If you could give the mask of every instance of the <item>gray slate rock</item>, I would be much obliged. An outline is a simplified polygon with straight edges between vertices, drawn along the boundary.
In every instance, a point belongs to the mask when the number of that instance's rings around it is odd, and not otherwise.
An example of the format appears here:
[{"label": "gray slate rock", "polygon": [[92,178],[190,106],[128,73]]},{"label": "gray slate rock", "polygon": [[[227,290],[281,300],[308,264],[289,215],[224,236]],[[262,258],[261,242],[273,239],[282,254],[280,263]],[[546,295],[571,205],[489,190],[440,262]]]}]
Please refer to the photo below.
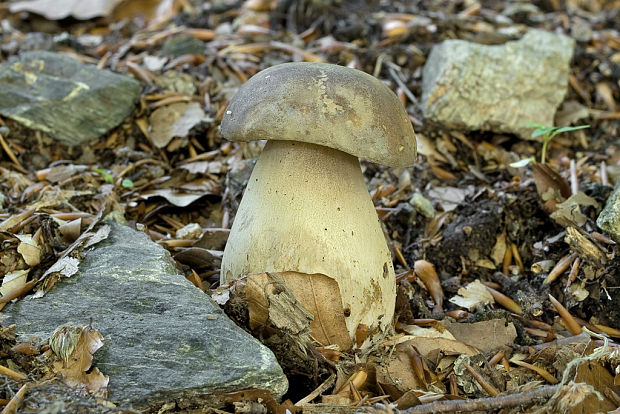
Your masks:
[{"label": "gray slate rock", "polygon": [[182,33],[170,37],[165,41],[162,47],[163,55],[176,57],[187,54],[203,54],[205,51],[205,43],[195,37],[188,34],[182,34]]},{"label": "gray slate rock", "polygon": [[203,406],[218,405],[220,393],[250,389],[267,389],[278,399],[287,391],[288,382],[271,351],[233,323],[211,299],[177,272],[166,251],[143,234],[116,223],[111,223],[112,229],[109,238],[87,253],[77,274],[59,282],[42,299],[23,299],[6,309],[2,325],[15,324],[21,337],[49,337],[56,327],[66,324],[85,325],[93,318],[93,327],[99,330],[106,340],[105,345],[95,353],[94,365],[109,377],[110,401],[140,409],[156,408],[164,402],[184,400],[186,405],[199,401]]},{"label": "gray slate rock", "polygon": [[620,180],[616,182],[614,190],[608,199],[603,209],[597,219],[597,225],[608,234],[610,235],[612,239],[618,243],[620,243]]},{"label": "gray slate rock", "polygon": [[568,37],[533,29],[519,40],[491,46],[477,44],[462,40],[447,40],[433,48],[423,70],[423,109],[426,117],[450,128],[514,133],[529,140],[533,127],[524,127],[524,123],[533,122],[549,125],[554,125],[554,113],[566,94],[570,60],[573,52],[574,41]]},{"label": "gray slate rock", "polygon": [[9,60],[0,66],[0,113],[33,129],[40,130],[68,145],[78,145],[95,139],[119,124],[132,112],[141,91],[141,85],[132,78],[82,63],[76,59],[59,53],[40,51],[30,51]]}]

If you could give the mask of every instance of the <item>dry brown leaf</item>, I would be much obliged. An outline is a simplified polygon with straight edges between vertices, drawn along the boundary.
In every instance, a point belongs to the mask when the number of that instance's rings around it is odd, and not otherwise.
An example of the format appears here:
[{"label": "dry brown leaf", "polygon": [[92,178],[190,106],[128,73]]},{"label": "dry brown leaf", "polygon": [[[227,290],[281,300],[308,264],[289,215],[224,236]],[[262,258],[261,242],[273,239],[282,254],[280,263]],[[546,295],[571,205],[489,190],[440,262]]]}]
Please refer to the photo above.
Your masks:
[{"label": "dry brown leaf", "polygon": [[150,138],[155,146],[159,148],[163,148],[175,137],[186,137],[192,128],[202,122],[207,122],[212,120],[206,116],[199,103],[195,102],[178,102],[156,109],[151,115],[149,119],[151,125]]},{"label": "dry brown leaf", "polygon": [[566,226],[574,225],[583,226],[587,220],[587,218],[580,210],[580,206],[593,206],[598,207],[597,201],[582,192],[578,192],[577,194],[572,195],[563,202],[556,204],[557,210],[550,214],[551,218],[561,225]]},{"label": "dry brown leaf", "polygon": [[58,183],[66,180],[76,175],[88,170],[88,166],[84,165],[65,164],[61,164],[50,168],[47,172],[45,179],[53,183]]},{"label": "dry brown leaf", "polygon": [[566,126],[577,123],[580,120],[586,118],[590,116],[590,112],[588,108],[579,102],[575,100],[568,100],[563,103],[560,109],[556,114],[556,125],[561,127]]},{"label": "dry brown leaf", "polygon": [[180,10],[179,2],[172,0],[133,0],[129,1],[123,1],[119,6],[115,8],[113,13],[114,21],[118,21],[126,19],[131,19],[137,16],[142,16],[152,25],[157,22],[158,23],[169,20],[171,16],[176,15]]},{"label": "dry brown leaf", "polygon": [[72,257],[67,256],[60,259],[55,263],[44,273],[43,277],[56,272],[60,273],[63,277],[70,277],[75,274],[78,270],[79,260]]},{"label": "dry brown leaf", "polygon": [[465,354],[469,356],[477,355],[481,352],[474,347],[459,341],[445,338],[433,338],[417,337],[409,340],[408,342],[416,348],[420,353],[422,355],[427,357],[437,350],[441,350],[445,354]]},{"label": "dry brown leaf", "polygon": [[598,96],[606,105],[609,111],[614,112],[616,111],[616,103],[613,95],[614,95],[613,91],[608,82],[598,82],[595,86],[596,91]]},{"label": "dry brown leaf", "polygon": [[[605,397],[607,389],[612,389],[614,378],[604,367],[593,361],[588,361],[579,365],[575,378],[564,391],[564,395],[561,396],[559,403],[564,405],[567,409],[565,412],[572,414],[587,414],[605,412],[609,412],[617,408],[616,404]],[[583,387],[584,383],[600,393],[603,398],[599,400],[589,387]]]},{"label": "dry brown leaf", "polygon": [[[425,390],[444,393],[446,390],[444,385],[437,377],[435,373],[424,367],[423,372],[424,378],[420,378],[413,367],[414,361],[413,359],[417,354],[414,349],[416,346],[412,340],[397,345],[388,364],[381,364],[376,366],[376,380],[383,390],[390,394],[393,400],[399,399],[408,391],[413,389],[420,390]],[[437,339],[430,339],[434,341]]]},{"label": "dry brown leaf", "polygon": [[29,235],[15,235],[20,241],[17,250],[22,256],[27,265],[31,266],[35,266],[39,264],[41,259],[41,249],[36,241]]},{"label": "dry brown leaf", "polygon": [[404,410],[408,408],[416,406],[421,404],[421,402],[417,395],[418,392],[414,391],[415,390],[411,390],[406,392],[397,400],[394,403],[399,410]]},{"label": "dry brown leaf", "polygon": [[466,308],[471,311],[478,307],[494,303],[495,301],[493,297],[486,287],[478,280],[475,281],[458,290],[458,295],[452,297],[449,301],[459,306]]},{"label": "dry brown leaf", "polygon": [[83,390],[101,397],[105,397],[109,378],[103,374],[96,368],[87,373],[91,367],[94,353],[103,346],[104,338],[93,326],[88,325],[83,327],[65,326],[58,328],[51,337],[49,343],[51,348],[60,359],[53,364],[53,371],[63,376],[63,381],[71,387]]},{"label": "dry brown leaf", "polygon": [[430,157],[436,160],[443,162],[447,162],[447,159],[440,153],[436,149],[434,144],[427,136],[423,134],[418,132],[416,135],[417,148],[417,152],[427,157]]},{"label": "dry brown leaf", "polygon": [[434,187],[427,192],[429,198],[434,202],[438,203],[444,211],[451,211],[456,209],[461,203],[465,202],[466,198],[474,194],[476,188],[472,185],[468,185],[463,188],[451,187],[448,186],[444,187]]},{"label": "dry brown leaf", "polygon": [[27,277],[30,269],[25,270],[19,270],[8,273],[4,276],[2,280],[2,284],[0,288],[0,294],[3,296],[10,292],[23,287],[26,283]]},{"label": "dry brown leaf", "polygon": [[153,190],[146,191],[140,194],[140,198],[144,199],[148,199],[155,196],[163,197],[169,202],[175,206],[180,207],[186,207],[201,198],[208,194],[208,192],[190,193],[173,189],[159,189]]},{"label": "dry brown leaf", "polygon": [[495,244],[492,250],[491,257],[496,266],[502,265],[503,259],[507,248],[506,237],[505,231],[497,235]]},{"label": "dry brown leaf", "polygon": [[209,228],[204,230],[203,234],[200,236],[199,240],[194,243],[194,246],[208,249],[217,250],[223,250],[227,240],[230,233],[230,229],[220,228]]},{"label": "dry brown leaf", "polygon": [[475,347],[483,351],[487,351],[496,349],[502,346],[512,344],[517,336],[516,328],[513,323],[506,324],[505,319],[494,319],[472,323],[453,323],[444,321],[444,325],[454,336],[456,340]]},{"label": "dry brown leaf", "polygon": [[250,316],[250,326],[254,328],[263,324],[273,317],[271,305],[265,295],[272,296],[279,289],[289,290],[294,298],[299,302],[305,311],[312,315],[314,319],[310,324],[310,331],[313,338],[323,345],[336,344],[343,350],[351,349],[352,343],[347,330],[340,292],[337,282],[330,277],[320,274],[307,274],[289,271],[285,272],[261,273],[248,275],[245,290]]},{"label": "dry brown leaf", "polygon": [[82,218],[75,218],[77,219],[67,222],[61,221],[60,222],[64,223],[60,225],[58,229],[61,234],[63,242],[73,243],[79,236],[81,231],[82,223]]},{"label": "dry brown leaf", "polygon": [[553,212],[557,209],[556,204],[565,200],[571,195],[571,190],[569,185],[566,180],[557,172],[547,164],[532,162],[532,171],[537,191],[545,205],[545,209],[549,212]]}]

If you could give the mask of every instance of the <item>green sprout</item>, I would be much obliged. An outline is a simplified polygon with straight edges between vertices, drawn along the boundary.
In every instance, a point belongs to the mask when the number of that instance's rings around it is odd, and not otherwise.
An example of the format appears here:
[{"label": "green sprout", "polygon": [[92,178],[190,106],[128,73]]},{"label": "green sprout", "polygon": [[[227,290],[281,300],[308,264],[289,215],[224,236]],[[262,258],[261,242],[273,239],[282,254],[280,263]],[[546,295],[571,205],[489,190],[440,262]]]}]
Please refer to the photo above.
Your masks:
[{"label": "green sprout", "polygon": [[[105,182],[109,184],[113,184],[114,182],[114,176],[107,171],[103,169],[99,168],[93,168],[93,171],[97,172],[103,176]],[[121,186],[125,188],[130,188],[134,187],[134,184],[132,180],[128,179],[123,179],[121,182]]]},{"label": "green sprout", "polygon": [[112,174],[111,174],[105,170],[100,168],[93,168],[93,172],[94,171],[102,175],[106,183],[111,184],[114,182],[114,178]]},{"label": "green sprout", "polygon": [[[546,160],[547,147],[550,141],[557,135],[561,133],[582,129],[589,128],[590,125],[559,127],[548,126],[537,123],[528,123],[523,126],[536,128],[531,135],[532,138],[542,137],[541,164],[544,164]],[[535,161],[535,157],[530,157],[510,164],[510,166],[516,168],[523,167]]]}]

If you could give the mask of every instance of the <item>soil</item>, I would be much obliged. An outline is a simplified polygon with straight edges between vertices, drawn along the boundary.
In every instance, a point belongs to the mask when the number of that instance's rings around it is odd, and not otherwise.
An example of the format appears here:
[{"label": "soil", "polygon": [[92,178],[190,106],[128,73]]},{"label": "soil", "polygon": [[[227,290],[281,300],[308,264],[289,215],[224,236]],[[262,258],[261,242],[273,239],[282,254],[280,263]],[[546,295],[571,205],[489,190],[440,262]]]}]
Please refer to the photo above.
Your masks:
[{"label": "soil", "polygon": [[[427,2],[278,0],[270,11],[252,14],[238,1],[219,1],[202,8],[199,1],[187,1],[189,11],[179,12],[158,29],[147,30],[144,15],[117,22],[112,17],[83,22],[73,19],[49,21],[34,14],[11,14],[2,7],[2,18],[14,28],[2,34],[2,58],[7,58],[25,50],[51,46],[72,51],[108,69],[135,74],[128,63],[141,60],[141,54],[160,55],[162,43],[136,43],[141,39],[151,39],[171,27],[206,28],[226,33],[235,31],[240,18],[269,30],[264,38],[233,37],[238,44],[280,42],[309,51],[333,64],[352,64],[371,74],[381,59],[397,65],[411,95],[421,97],[421,71],[432,45],[454,38],[495,45],[520,37],[528,26],[571,34],[571,27],[582,20],[593,35],[586,41],[577,41],[570,72],[573,79],[564,102],[575,101],[592,110],[581,122],[592,124],[588,130],[558,136],[549,146],[549,164],[568,181],[571,160],[578,160],[579,189],[600,205],[580,208],[586,220],[580,229],[607,259],[595,270],[583,265],[571,286],[580,286],[581,297],[568,287],[568,268],[553,284],[544,283],[550,269],[536,273],[534,265],[545,260],[555,264],[576,249],[566,242],[566,227],[553,219],[536,186],[531,170],[509,168],[505,162],[540,154],[541,144],[505,134],[475,131],[451,131],[424,119],[419,105],[406,98],[402,89],[398,90],[417,132],[426,137],[445,161],[421,153],[417,164],[404,172],[361,161],[369,190],[375,203],[392,251],[397,275],[409,271],[417,260],[426,260],[435,266],[446,298],[440,310],[419,278],[399,282],[396,322],[410,326],[426,318],[440,319],[461,308],[448,300],[475,279],[493,286],[521,306],[522,316],[493,305],[472,310],[462,322],[502,319],[514,323],[518,333],[513,350],[558,338],[557,331],[545,337],[533,335],[527,320],[545,323],[566,334],[548,297],[550,293],[588,326],[603,325],[620,330],[620,247],[612,242],[594,238],[596,218],[614,187],[599,176],[602,161],[611,167],[620,164],[617,118],[600,116],[619,113],[609,106],[620,101],[620,38],[618,34],[619,2],[576,2],[570,7],[559,6],[557,1],[532,1],[538,12],[531,11],[525,2],[510,15],[511,24],[501,19],[509,4],[503,1],[482,2],[481,10],[470,19],[461,15],[474,1]],[[205,44],[205,56],[188,56],[168,68],[190,75],[199,91],[192,99],[201,102],[214,122],[203,124],[163,148],[156,148],[143,133],[138,121],[147,119],[163,91],[155,83],[143,82],[143,99],[132,116],[96,142],[70,149],[3,116],[0,131],[32,183],[27,189],[8,179],[1,185],[0,222],[29,208],[43,184],[35,177],[46,168],[70,163],[90,165],[90,172],[58,189],[98,189],[107,182],[92,172],[92,166],[117,174],[130,167],[124,177],[136,184],[133,190],[115,187],[105,200],[82,197],[43,211],[21,227],[23,234],[33,234],[38,227],[46,230],[46,265],[68,246],[58,239],[57,226],[49,214],[70,211],[96,213],[100,208],[121,211],[132,226],[145,226],[153,238],[167,247],[190,279],[195,270],[205,290],[219,286],[219,262],[191,254],[170,242],[181,225],[198,222],[203,229],[229,228],[261,144],[229,144],[219,135],[218,124],[228,99],[244,79],[271,65],[301,58],[273,47],[230,57],[221,52],[229,40],[217,34]],[[267,329],[253,333],[274,351],[289,378],[291,388],[285,399],[300,400],[336,371],[336,363],[324,357],[310,344],[304,354],[293,339]],[[180,189],[183,184],[200,178],[209,181],[203,197],[188,206],[178,208],[163,197],[142,199],[139,192],[159,188],[168,176],[167,189]],[[205,174],[189,173],[178,166],[211,153],[207,160],[221,166]],[[410,21],[423,19],[400,37],[387,36],[383,24],[390,19]],[[439,198],[427,195],[433,190],[449,187],[465,195],[451,210]],[[228,315],[247,330],[246,306],[235,297],[226,307]],[[436,208],[430,219],[414,209],[408,201],[417,190]],[[85,47],[76,42],[78,33],[102,32],[104,40],[99,47]],[[518,253],[506,266],[493,256],[500,240]],[[343,356],[340,375],[356,370],[361,353]],[[396,91],[397,87],[385,64],[376,75]],[[199,248],[222,250],[222,236],[211,241],[205,240]],[[3,151],[0,168],[18,171]],[[53,36],[69,34],[65,43],[53,43]],[[46,271],[42,265],[29,274],[32,279]],[[0,266],[2,275],[11,269],[8,258]],[[13,240],[7,232],[1,240]]]}]

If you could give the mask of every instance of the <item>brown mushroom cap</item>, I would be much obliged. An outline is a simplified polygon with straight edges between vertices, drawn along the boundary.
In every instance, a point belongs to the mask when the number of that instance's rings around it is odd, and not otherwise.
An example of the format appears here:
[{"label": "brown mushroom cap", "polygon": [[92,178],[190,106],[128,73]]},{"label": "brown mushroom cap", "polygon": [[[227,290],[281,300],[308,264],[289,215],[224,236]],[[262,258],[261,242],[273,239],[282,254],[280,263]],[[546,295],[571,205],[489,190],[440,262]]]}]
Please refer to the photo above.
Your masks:
[{"label": "brown mushroom cap", "polygon": [[326,146],[388,166],[399,167],[412,165],[416,158],[416,142],[414,130],[405,110],[394,93],[379,80],[364,72],[337,65],[321,63],[286,63],[271,67],[258,73],[245,83],[231,100],[222,120],[221,129],[224,138],[233,141],[272,140],[299,141]]}]

